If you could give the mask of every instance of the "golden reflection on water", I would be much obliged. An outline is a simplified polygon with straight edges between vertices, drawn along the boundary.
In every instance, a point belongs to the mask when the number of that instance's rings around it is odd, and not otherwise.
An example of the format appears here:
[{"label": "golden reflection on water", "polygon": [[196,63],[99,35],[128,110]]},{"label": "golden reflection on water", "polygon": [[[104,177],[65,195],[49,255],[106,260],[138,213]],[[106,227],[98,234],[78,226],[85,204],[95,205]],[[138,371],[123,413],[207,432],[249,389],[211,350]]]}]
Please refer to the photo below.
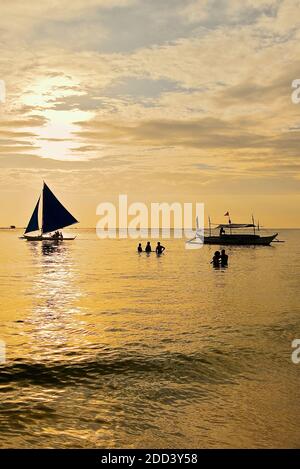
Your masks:
[{"label": "golden reflection on water", "polygon": [[[299,264],[290,264],[290,253],[299,255],[299,235],[290,234],[289,243],[272,248],[244,249],[229,249],[229,269],[216,271],[209,264],[214,249],[207,246],[198,251],[186,252],[182,240],[167,241],[166,256],[137,256],[136,241],[98,240],[93,232],[82,232],[75,242],[52,243],[28,243],[17,239],[10,233],[1,233],[0,254],[0,295],[5,305],[1,312],[1,336],[7,343],[8,366],[5,372],[0,404],[10,412],[0,414],[0,432],[3,437],[1,446],[38,447],[136,447],[256,446],[296,446],[299,441],[295,416],[299,415],[296,397],[300,375],[290,360],[290,344],[299,328]],[[257,427],[263,437],[257,439]]]},{"label": "golden reflection on water", "polygon": [[81,342],[84,332],[81,328],[81,325],[76,316],[80,309],[75,305],[82,294],[75,279],[77,270],[74,257],[70,251],[70,246],[66,243],[40,242],[35,243],[28,243],[28,247],[37,266],[37,270],[36,274],[32,280],[31,291],[34,301],[31,314],[27,321],[33,326],[30,332],[33,340],[37,342],[32,344],[32,351],[39,360],[41,353],[46,359],[48,351],[51,357],[59,354],[61,360],[65,352],[69,352]]}]

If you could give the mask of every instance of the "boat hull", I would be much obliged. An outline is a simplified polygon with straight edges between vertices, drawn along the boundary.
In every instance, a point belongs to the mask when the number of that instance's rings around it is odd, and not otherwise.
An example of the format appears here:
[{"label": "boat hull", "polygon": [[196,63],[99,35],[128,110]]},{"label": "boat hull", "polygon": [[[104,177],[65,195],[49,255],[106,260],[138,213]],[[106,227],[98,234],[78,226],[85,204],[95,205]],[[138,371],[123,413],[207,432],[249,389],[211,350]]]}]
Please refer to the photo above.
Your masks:
[{"label": "boat hull", "polygon": [[41,236],[27,236],[25,235],[20,238],[21,239],[25,239],[28,241],[43,241],[60,242],[72,240],[73,240],[77,237],[65,237],[62,239],[56,239],[51,237]]},{"label": "boat hull", "polygon": [[221,236],[204,236],[204,244],[221,245],[259,245],[266,246],[270,244],[276,237],[278,233],[270,236],[263,236],[247,234],[225,234]]}]

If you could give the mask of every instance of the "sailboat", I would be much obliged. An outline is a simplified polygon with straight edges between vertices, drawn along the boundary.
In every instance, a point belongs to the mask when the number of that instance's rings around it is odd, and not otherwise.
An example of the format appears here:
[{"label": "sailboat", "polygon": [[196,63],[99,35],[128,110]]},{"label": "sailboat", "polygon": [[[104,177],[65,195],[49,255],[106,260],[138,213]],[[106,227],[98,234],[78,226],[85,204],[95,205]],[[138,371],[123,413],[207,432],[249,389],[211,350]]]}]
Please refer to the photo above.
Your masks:
[{"label": "sailboat", "polygon": [[[50,235],[50,233],[63,228],[74,224],[78,222],[68,210],[63,206],[50,189],[44,181],[42,194],[39,198],[26,228],[24,234],[21,238],[30,241],[42,241],[47,240],[56,241],[60,240]],[[39,208],[42,204],[42,219],[41,230],[39,224]],[[63,240],[74,240],[76,237],[63,237]],[[28,235],[28,233],[32,233],[40,230],[40,234],[36,235]]]}]

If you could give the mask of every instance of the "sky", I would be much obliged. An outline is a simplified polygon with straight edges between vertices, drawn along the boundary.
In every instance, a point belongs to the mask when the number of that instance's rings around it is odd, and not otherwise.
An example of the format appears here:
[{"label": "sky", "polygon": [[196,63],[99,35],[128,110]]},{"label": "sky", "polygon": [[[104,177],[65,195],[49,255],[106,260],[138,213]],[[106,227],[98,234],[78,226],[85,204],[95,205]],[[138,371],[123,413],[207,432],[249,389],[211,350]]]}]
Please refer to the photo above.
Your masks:
[{"label": "sky", "polygon": [[206,211],[216,223],[225,221],[224,213],[229,210],[233,222],[248,222],[253,212],[264,227],[300,227],[300,164],[299,159],[300,105],[292,102],[292,81],[300,78],[300,0],[78,0],[0,0],[0,78],[6,84],[6,100],[0,103],[0,225],[26,225],[40,192],[43,179],[79,220],[82,227],[94,227],[97,221],[96,208],[100,202],[116,202],[119,194],[127,194],[129,202],[204,202]]}]

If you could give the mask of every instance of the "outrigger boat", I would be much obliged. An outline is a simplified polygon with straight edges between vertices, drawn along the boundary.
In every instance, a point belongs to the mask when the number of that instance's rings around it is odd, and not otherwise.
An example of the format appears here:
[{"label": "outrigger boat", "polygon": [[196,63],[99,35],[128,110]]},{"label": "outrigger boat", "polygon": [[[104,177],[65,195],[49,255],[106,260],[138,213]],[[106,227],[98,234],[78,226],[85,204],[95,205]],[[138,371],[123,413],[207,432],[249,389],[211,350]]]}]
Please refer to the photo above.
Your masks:
[{"label": "outrigger boat", "polygon": [[41,195],[39,198],[33,212],[23,236],[20,238],[30,241],[57,241],[74,240],[76,237],[54,237],[51,233],[63,228],[74,224],[78,222],[68,210],[63,206],[44,181],[42,193],[42,224],[40,234],[34,235],[28,235],[27,233],[35,232],[40,230],[39,225],[39,209],[41,201]]},{"label": "outrigger boat", "polygon": [[[242,224],[232,223],[230,219],[228,224],[220,224],[213,228],[209,217],[209,234],[207,235],[203,234],[203,230],[199,231],[199,226],[198,219],[196,219],[196,237],[187,242],[197,244],[200,242],[204,244],[219,245],[255,245],[268,246],[273,242],[278,235],[278,233],[266,236],[261,236],[256,232],[260,230],[259,224],[255,225],[253,215],[252,218],[252,223]],[[236,230],[252,228],[254,233],[232,233]],[[213,234],[213,230],[219,231],[219,234]]]}]

